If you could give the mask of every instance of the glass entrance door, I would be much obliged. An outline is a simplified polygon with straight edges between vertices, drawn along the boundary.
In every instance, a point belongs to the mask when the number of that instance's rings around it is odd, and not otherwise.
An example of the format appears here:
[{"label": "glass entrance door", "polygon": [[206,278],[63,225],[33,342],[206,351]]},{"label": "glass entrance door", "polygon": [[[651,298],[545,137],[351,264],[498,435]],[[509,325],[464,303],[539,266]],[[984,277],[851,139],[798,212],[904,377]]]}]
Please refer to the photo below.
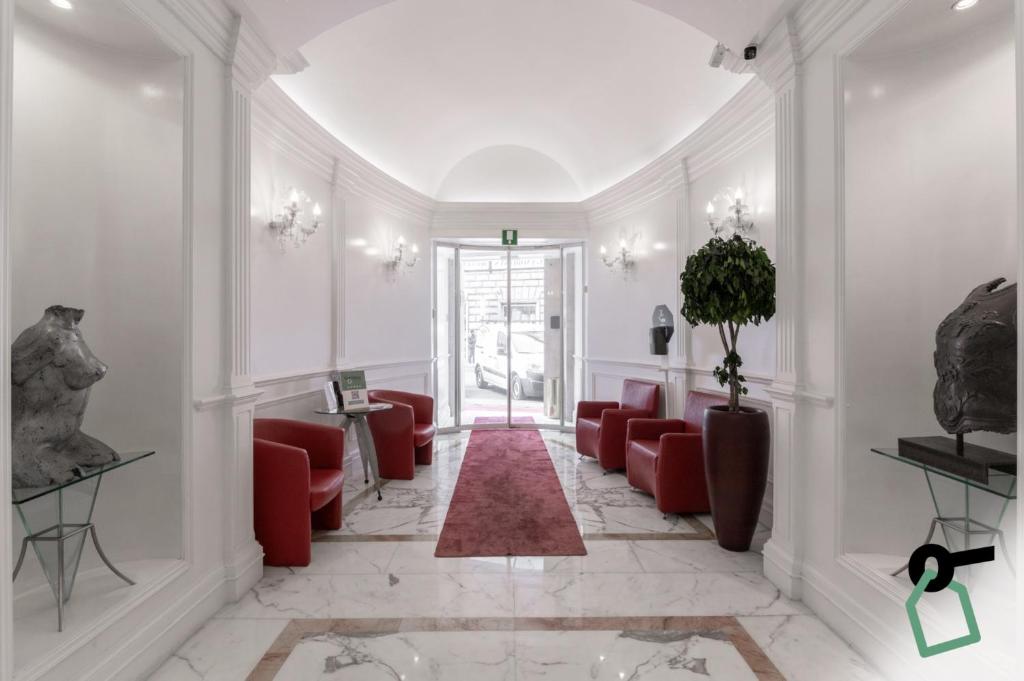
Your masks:
[{"label": "glass entrance door", "polygon": [[582,245],[517,248],[436,244],[435,249],[435,372],[439,427],[558,427],[572,422],[580,375],[576,362],[582,350]]}]

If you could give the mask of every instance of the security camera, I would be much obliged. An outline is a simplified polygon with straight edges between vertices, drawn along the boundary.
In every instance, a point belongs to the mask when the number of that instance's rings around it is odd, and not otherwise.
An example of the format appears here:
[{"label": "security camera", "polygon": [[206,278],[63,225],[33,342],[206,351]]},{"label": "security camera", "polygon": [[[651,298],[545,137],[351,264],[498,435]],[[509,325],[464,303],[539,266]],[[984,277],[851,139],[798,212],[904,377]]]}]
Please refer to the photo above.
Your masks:
[{"label": "security camera", "polygon": [[714,46],[709,62],[709,66],[713,68],[719,68],[723,63],[727,50],[724,44],[719,42]]},{"label": "security camera", "polygon": [[758,47],[757,44],[749,44],[744,50],[744,59],[748,61],[756,59],[758,51]]}]

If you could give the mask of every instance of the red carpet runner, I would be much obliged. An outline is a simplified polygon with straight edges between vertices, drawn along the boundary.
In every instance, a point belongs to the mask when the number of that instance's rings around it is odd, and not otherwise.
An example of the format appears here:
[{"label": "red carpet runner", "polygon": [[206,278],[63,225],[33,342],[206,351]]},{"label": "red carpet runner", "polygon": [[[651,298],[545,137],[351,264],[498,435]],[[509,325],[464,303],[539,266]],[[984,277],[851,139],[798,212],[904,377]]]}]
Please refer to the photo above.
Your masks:
[{"label": "red carpet runner", "polygon": [[456,486],[435,552],[436,557],[546,556],[586,555],[585,546],[540,433],[535,430],[476,430],[471,435]]}]

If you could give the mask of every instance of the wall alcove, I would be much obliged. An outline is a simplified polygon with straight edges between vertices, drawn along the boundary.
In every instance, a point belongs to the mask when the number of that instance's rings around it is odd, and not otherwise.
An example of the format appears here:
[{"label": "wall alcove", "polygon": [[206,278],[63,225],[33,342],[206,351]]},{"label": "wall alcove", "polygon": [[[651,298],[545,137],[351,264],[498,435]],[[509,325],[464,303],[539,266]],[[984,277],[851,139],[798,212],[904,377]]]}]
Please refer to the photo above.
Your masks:
[{"label": "wall alcove", "polygon": [[[844,200],[841,251],[841,425],[839,444],[843,469],[839,526],[842,559],[863,577],[901,604],[913,587],[906,573],[892,575],[925,540],[935,509],[923,471],[872,452],[872,448],[896,448],[899,437],[945,434],[934,415],[932,393],[937,379],[933,356],[937,326],[975,287],[1000,276],[1015,283],[1017,268],[1016,128],[1013,5],[1010,0],[987,1],[968,11],[951,11],[948,1],[910,0],[840,61]],[[999,666],[1010,658],[1012,638],[1014,579],[998,549],[996,561],[957,575],[968,580],[979,621],[986,622],[986,635],[975,654]],[[961,631],[964,617],[948,590],[923,607],[926,631],[936,638]],[[965,500],[964,484],[933,476],[934,494],[945,516],[963,516]],[[971,517],[991,524],[1007,500],[973,489],[969,499]],[[972,432],[966,440],[1016,454],[1016,436]],[[1011,557],[1015,555],[1015,501],[1008,502],[1002,524]],[[932,541],[958,551],[965,547],[960,535],[937,532]],[[972,546],[988,544],[988,536],[977,536]]]},{"label": "wall alcove", "polygon": [[[82,430],[120,451],[155,450],[157,455],[105,475],[92,516],[108,557],[138,584],[130,588],[105,569],[87,541],[75,588],[67,606],[64,633],[57,633],[54,599],[32,552],[14,585],[15,668],[20,675],[51,659],[108,612],[133,599],[181,564],[183,528],[182,474],[184,442],[187,333],[183,202],[185,62],[122,3],[102,0],[62,8],[46,2],[19,2],[15,11],[11,253],[11,324],[15,335],[38,320],[47,306],[57,304],[85,309],[81,333],[97,357],[109,366],[107,376],[94,386]],[[16,557],[24,532],[15,512],[11,539]]]}]

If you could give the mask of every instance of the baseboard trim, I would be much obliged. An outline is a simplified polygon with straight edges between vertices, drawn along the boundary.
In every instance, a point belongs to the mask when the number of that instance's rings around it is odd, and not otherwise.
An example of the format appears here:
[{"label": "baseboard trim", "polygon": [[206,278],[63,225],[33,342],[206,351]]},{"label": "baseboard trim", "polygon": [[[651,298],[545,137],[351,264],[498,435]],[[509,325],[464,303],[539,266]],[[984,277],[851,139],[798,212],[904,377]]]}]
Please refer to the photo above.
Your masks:
[{"label": "baseboard trim", "polygon": [[149,676],[171,655],[220,610],[225,603],[224,572],[221,567],[209,573],[163,614],[139,629],[138,633],[114,651],[88,676],[83,677],[83,681],[135,681]]},{"label": "baseboard trim", "polygon": [[233,602],[238,600],[254,586],[262,576],[263,560],[264,553],[261,545],[255,540],[235,556],[235,560],[224,568],[224,581],[226,596],[229,601]]},{"label": "baseboard trim", "polygon": [[801,567],[794,558],[773,539],[769,539],[765,545],[763,551],[765,577],[777,587],[788,598],[795,600],[802,600],[803,583]]}]

